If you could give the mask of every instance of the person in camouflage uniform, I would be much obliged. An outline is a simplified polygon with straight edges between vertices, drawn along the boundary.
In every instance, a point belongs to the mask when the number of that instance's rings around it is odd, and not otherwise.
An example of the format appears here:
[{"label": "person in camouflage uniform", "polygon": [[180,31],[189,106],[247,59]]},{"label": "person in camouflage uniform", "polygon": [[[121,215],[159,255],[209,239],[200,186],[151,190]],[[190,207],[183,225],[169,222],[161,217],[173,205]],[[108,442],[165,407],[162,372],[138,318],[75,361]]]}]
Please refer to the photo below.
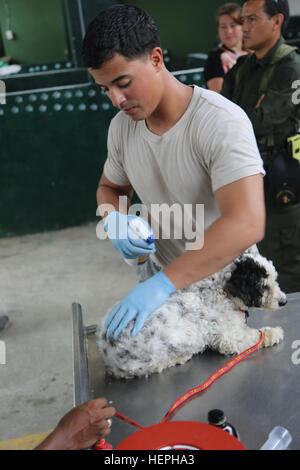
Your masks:
[{"label": "person in camouflage uniform", "polygon": [[281,288],[287,292],[300,292],[300,286],[300,165],[298,160],[292,156],[291,147],[288,147],[287,138],[299,134],[300,108],[295,89],[296,81],[300,79],[300,52],[297,48],[284,44],[281,34],[289,20],[289,6],[287,0],[245,0],[242,14],[244,46],[254,52],[238,59],[237,63],[226,75],[221,93],[244,109],[252,123],[266,171],[265,182],[265,197],[267,216],[265,237],[258,247],[262,254],[273,261],[278,272]]}]

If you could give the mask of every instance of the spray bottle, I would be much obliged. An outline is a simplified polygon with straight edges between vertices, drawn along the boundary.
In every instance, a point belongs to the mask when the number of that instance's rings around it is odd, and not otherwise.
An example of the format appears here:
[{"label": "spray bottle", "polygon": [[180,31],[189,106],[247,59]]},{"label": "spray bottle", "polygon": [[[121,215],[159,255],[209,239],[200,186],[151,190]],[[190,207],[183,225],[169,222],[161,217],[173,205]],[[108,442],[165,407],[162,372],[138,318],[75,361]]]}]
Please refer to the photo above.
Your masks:
[{"label": "spray bottle", "polygon": [[[145,240],[149,245],[155,242],[154,234],[153,233],[150,227],[145,224],[141,218],[134,218],[129,221],[128,225],[131,229],[137,236],[143,240]],[[132,266],[136,266],[148,258],[148,255],[141,255],[141,256],[135,259],[125,259],[124,257],[124,261],[129,265]]]}]

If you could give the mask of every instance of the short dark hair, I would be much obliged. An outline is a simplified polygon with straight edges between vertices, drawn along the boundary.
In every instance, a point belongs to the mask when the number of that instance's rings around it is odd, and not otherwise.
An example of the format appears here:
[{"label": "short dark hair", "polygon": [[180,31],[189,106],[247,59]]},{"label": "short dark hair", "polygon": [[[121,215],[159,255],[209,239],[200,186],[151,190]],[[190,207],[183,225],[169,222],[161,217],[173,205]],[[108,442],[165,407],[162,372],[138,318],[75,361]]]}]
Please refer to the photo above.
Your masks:
[{"label": "short dark hair", "polygon": [[[279,13],[283,14],[284,18],[284,22],[283,22],[281,30],[283,34],[285,30],[289,21],[290,16],[290,12],[288,0],[265,0],[264,5],[264,10],[265,12],[269,17],[270,18],[274,16]],[[245,3],[250,0],[244,0],[243,4],[244,3]]]},{"label": "short dark hair", "polygon": [[89,68],[98,69],[107,61],[113,58],[115,54],[120,54],[129,60],[143,56],[150,52],[154,47],[161,47],[161,44],[158,31],[154,21],[148,14],[138,7],[126,5],[115,5],[100,12],[97,16],[88,26],[86,34],[83,42],[82,53],[83,65]]},{"label": "short dark hair", "polygon": [[287,26],[288,20],[289,22],[290,13],[288,0],[265,0],[265,2],[264,9],[266,13],[270,18],[274,16],[279,13],[283,14],[284,18],[284,21],[282,25],[282,32],[284,32]]}]

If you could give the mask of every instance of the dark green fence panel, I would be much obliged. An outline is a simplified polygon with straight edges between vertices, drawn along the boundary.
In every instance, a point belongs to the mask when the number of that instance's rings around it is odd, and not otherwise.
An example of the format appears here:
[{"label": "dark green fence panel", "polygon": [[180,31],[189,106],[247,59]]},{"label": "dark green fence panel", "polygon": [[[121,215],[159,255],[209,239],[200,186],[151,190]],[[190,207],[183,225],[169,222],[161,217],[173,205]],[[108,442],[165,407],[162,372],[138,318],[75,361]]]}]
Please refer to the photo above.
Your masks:
[{"label": "dark green fence panel", "polygon": [[54,90],[9,97],[6,104],[0,107],[0,124],[1,140],[0,157],[1,165],[0,188],[0,236],[8,236],[61,228],[90,221],[96,219],[96,189],[106,155],[106,142],[108,125],[115,112],[105,97],[100,94],[93,86]]}]

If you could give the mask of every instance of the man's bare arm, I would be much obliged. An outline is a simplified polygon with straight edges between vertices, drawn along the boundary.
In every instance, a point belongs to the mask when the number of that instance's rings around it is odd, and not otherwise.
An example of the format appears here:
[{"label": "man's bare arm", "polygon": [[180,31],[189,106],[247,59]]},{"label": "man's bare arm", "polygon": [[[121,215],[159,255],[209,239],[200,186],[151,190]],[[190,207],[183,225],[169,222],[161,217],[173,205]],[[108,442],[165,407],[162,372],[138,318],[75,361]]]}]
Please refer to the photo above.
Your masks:
[{"label": "man's bare arm", "polygon": [[[112,207],[106,211],[102,216],[107,216],[109,212],[115,210],[123,213],[127,213],[129,205],[133,195],[133,190],[132,186],[120,186],[113,183],[103,173],[99,182],[97,193],[97,200],[98,206],[103,205],[111,205]],[[119,196],[127,196],[127,207],[119,204]]]},{"label": "man's bare arm", "polygon": [[200,250],[187,251],[163,270],[165,274],[178,290],[200,280],[220,270],[238,256],[246,249],[263,238],[265,226],[265,211],[263,187],[263,176],[259,174],[244,178],[221,188],[215,194],[216,199],[221,215],[206,231],[204,235],[204,247]]},{"label": "man's bare arm", "polygon": [[223,82],[223,78],[219,77],[215,77],[207,81],[207,88],[218,93],[220,93],[222,89]]}]

